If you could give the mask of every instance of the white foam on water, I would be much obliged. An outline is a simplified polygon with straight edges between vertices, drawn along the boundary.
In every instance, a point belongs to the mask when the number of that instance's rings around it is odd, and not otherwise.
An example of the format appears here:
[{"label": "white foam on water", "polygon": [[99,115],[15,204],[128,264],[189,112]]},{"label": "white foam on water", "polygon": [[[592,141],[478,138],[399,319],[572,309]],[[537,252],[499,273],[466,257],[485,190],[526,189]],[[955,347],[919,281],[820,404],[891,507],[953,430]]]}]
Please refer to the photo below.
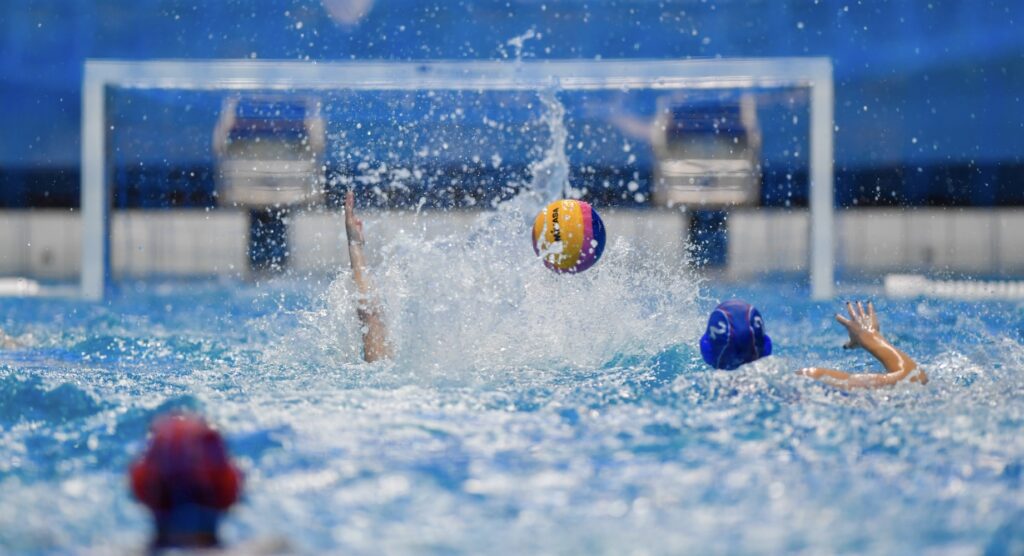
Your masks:
[{"label": "white foam on water", "polygon": [[[596,366],[621,353],[650,354],[670,345],[694,340],[703,324],[696,306],[701,281],[679,264],[678,254],[668,257],[620,238],[610,228],[604,256],[591,270],[575,275],[557,274],[547,269],[532,250],[531,234],[533,218],[546,204],[570,194],[569,163],[565,153],[564,109],[553,89],[539,93],[550,138],[541,158],[529,166],[533,175],[529,187],[494,211],[481,213],[469,227],[453,226],[452,232],[428,239],[425,228],[415,224],[397,231],[384,243],[374,242],[372,222],[367,222],[368,249],[378,249],[381,262],[371,273],[383,307],[398,367],[414,368],[416,377],[452,378],[460,373],[479,373],[496,368],[531,366]],[[348,270],[342,272],[322,296],[320,306],[302,314],[305,325],[280,356],[296,357],[295,349],[320,353],[339,362],[357,362],[361,345],[359,324],[355,315],[355,291]]]}]

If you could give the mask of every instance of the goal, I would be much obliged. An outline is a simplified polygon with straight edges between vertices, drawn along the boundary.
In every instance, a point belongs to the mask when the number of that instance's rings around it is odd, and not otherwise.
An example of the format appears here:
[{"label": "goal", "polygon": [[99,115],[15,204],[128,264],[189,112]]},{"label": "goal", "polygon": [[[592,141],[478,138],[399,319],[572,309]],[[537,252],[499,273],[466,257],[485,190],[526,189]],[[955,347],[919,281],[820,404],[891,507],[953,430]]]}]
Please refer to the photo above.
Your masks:
[{"label": "goal", "polygon": [[[833,113],[833,82],[831,61],[824,58],[779,58],[771,59],[455,61],[391,62],[325,62],[236,60],[86,61],[82,89],[81,255],[80,296],[94,300],[102,299],[112,276],[112,158],[124,155],[114,118],[123,99],[150,91],[170,91],[216,96],[301,94],[305,101],[318,95],[345,96],[334,112],[360,113],[360,104],[380,104],[390,117],[385,128],[357,124],[326,130],[327,156],[339,157],[344,150],[350,172],[339,171],[325,182],[355,180],[372,187],[374,180],[388,179],[406,184],[423,176],[395,159],[421,157],[438,160],[448,156],[446,169],[424,177],[459,182],[452,169],[506,184],[512,179],[498,170],[512,167],[500,147],[479,149],[485,156],[471,153],[468,147],[493,146],[510,137],[526,138],[515,147],[524,157],[545,158],[530,148],[537,137],[561,148],[563,160],[533,160],[528,171],[554,173],[572,166],[590,189],[608,187],[643,202],[646,191],[628,171],[621,179],[611,179],[591,162],[617,149],[625,166],[635,163],[636,153],[630,151],[630,133],[644,133],[626,118],[609,117],[623,97],[648,104],[651,123],[666,110],[665,98],[717,91],[760,94],[766,91],[800,91],[806,105],[807,123],[801,128],[808,151],[804,156],[809,194],[810,222],[807,246],[810,293],[816,299],[832,298],[834,288]],[[727,163],[673,160],[661,172],[685,176],[712,166],[730,187],[749,179],[754,150],[747,144],[741,157]],[[607,147],[609,133],[578,123],[582,115],[601,119],[614,129],[619,144]],[[470,186],[446,190],[457,202],[480,203]],[[514,124],[492,114],[526,110],[533,124]],[[368,169],[349,155],[375,149],[379,164]],[[559,133],[547,119],[553,115],[579,128]],[[245,234],[245,226],[225,224],[224,233]],[[242,261],[215,254],[233,268]],[[422,139],[427,132],[433,135],[428,145]],[[402,124],[403,117],[420,126]]]}]

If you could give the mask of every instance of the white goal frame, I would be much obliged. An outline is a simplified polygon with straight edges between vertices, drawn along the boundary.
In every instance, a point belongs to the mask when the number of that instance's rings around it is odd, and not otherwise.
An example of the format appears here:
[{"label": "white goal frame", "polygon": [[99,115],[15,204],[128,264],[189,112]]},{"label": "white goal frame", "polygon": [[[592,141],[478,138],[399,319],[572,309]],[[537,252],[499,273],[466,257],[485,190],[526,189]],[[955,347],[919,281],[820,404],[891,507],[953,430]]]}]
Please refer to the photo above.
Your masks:
[{"label": "white goal frame", "polygon": [[834,90],[832,66],[829,58],[765,58],[759,59],[462,61],[384,62],[329,62],[234,60],[152,60],[146,61],[86,60],[82,88],[81,195],[82,238],[82,262],[79,292],[82,298],[102,301],[110,274],[109,219],[111,201],[106,101],[108,88],[161,88],[187,90],[315,90],[338,89],[369,90],[536,90],[554,88],[561,90],[601,90],[768,87],[807,88],[810,95],[810,280],[813,299],[832,299],[834,291],[834,239],[833,168]]}]

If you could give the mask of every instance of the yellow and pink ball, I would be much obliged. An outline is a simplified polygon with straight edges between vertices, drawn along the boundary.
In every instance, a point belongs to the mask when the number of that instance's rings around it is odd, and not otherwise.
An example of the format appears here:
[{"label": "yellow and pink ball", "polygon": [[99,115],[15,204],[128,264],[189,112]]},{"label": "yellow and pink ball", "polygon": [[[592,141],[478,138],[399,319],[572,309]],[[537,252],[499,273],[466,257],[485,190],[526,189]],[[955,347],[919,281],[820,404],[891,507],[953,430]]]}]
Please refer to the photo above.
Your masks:
[{"label": "yellow and pink ball", "polygon": [[551,203],[537,215],[533,228],[533,247],[548,268],[559,273],[578,273],[590,268],[599,260],[603,252],[606,238],[604,225],[599,215],[588,202],[563,199]]}]

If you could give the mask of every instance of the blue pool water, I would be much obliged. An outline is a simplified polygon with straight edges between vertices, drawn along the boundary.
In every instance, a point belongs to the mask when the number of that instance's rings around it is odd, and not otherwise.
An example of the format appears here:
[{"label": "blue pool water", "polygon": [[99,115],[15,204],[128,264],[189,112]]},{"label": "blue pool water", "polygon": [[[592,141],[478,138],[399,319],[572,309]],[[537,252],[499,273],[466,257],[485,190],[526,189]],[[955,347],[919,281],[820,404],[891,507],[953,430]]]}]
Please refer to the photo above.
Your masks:
[{"label": "blue pool water", "polygon": [[[843,394],[792,374],[811,362],[841,368],[877,368],[865,353],[839,350],[845,335],[830,319],[840,304],[809,302],[806,288],[784,280],[733,285],[710,283],[669,267],[624,242],[612,242],[601,263],[583,275],[562,278],[546,271],[525,248],[492,258],[487,236],[423,242],[411,236],[378,247],[377,276],[398,356],[392,364],[362,365],[348,276],[292,277],[258,284],[231,280],[122,283],[104,305],[55,300],[0,300],[0,327],[27,345],[0,354],[0,553],[127,552],[145,544],[149,517],[128,495],[124,469],[142,449],[149,420],[172,407],[197,409],[222,428],[247,477],[246,496],[222,527],[228,542],[284,537],[300,553],[487,554],[871,553],[1020,554],[1024,539],[1024,304],[916,300],[894,302],[876,297],[885,332],[922,363],[932,380],[929,386],[905,385],[882,391]],[[694,347],[710,307],[734,294],[759,304],[777,355],[732,372],[708,370]],[[865,299],[878,293],[867,283],[854,292]]]}]

